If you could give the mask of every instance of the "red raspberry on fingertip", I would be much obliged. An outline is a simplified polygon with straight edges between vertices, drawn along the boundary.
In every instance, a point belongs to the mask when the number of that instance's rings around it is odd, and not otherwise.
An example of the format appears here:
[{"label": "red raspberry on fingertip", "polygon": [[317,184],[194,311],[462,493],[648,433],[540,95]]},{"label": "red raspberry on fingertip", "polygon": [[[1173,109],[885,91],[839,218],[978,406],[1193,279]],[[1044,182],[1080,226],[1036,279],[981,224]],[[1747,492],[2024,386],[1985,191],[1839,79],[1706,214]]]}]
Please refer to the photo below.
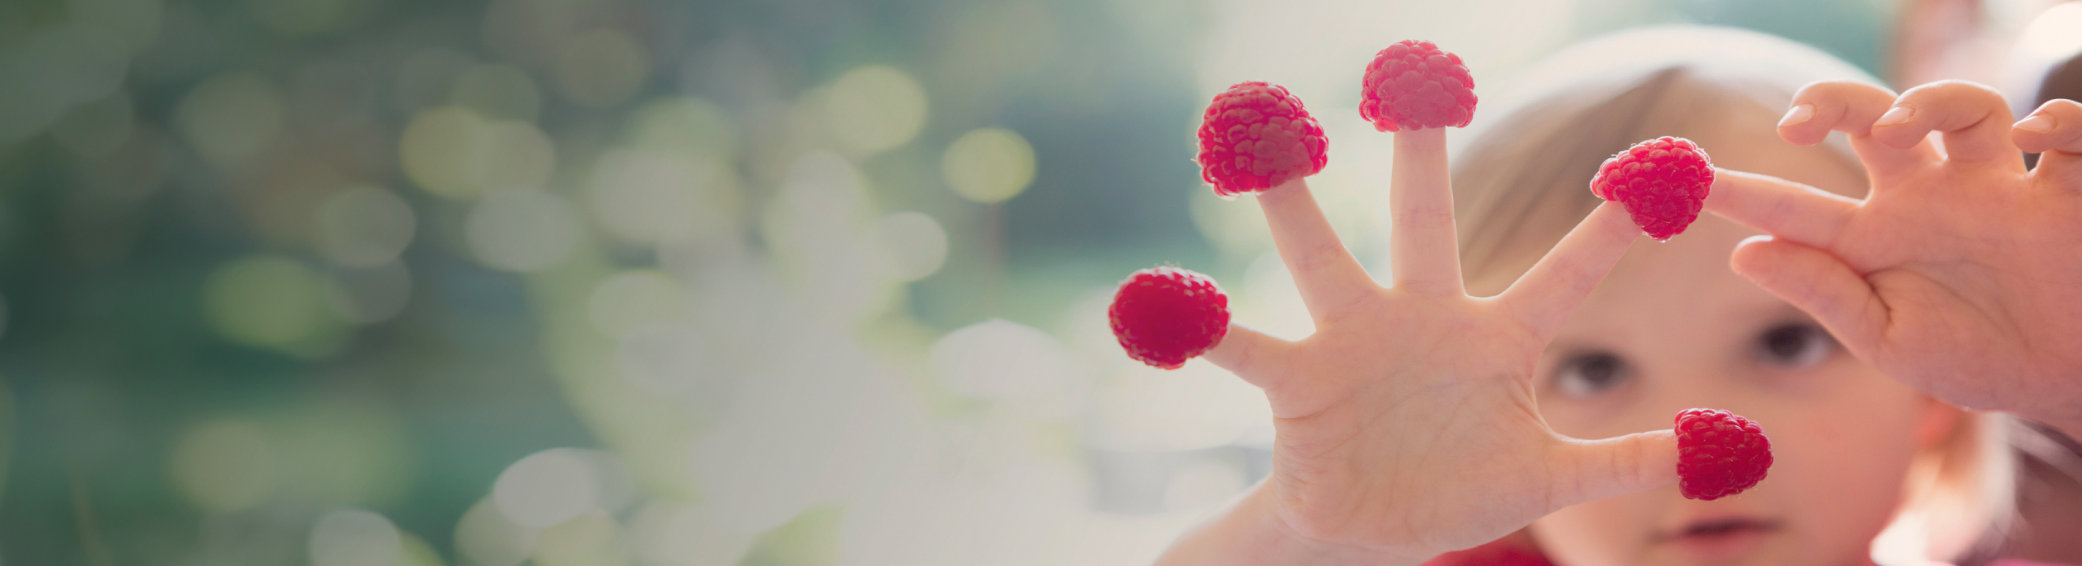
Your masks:
[{"label": "red raspberry on fingertip", "polygon": [[1327,163],[1327,139],[1321,126],[1309,113],[1300,100],[1283,87],[1256,81],[1236,84],[1216,96],[1206,110],[1198,133],[1199,151],[1197,159],[1203,170],[1203,179],[1212,184],[1217,195],[1227,199],[1238,194],[1265,191],[1298,177],[1304,177],[1319,172]]},{"label": "red raspberry on fingertip", "polygon": [[1457,55],[1442,50],[1430,41],[1404,40],[1379,51],[1367,68],[1363,77],[1362,101],[1359,109],[1362,117],[1374,123],[1378,131],[1399,131],[1447,127],[1464,127],[1470,123],[1478,101],[1469,69]]},{"label": "red raspberry on fingertip", "polygon": [[1722,410],[1694,408],[1681,411],[1674,419],[1679,452],[1678,469],[1680,492],[1688,499],[1711,500],[1743,492],[1763,480],[1773,462],[1769,441],[1759,425],[1750,419]]},{"label": "red raspberry on fingertip", "polygon": [[1592,193],[1602,198],[1622,203],[1632,218],[1650,237],[1662,242],[1684,231],[1697,217],[1711,189],[1715,175],[1710,157],[1691,140],[1667,136],[1638,143],[1606,160],[1591,182]]},{"label": "red raspberry on fingertip", "polygon": [[1189,359],[1200,355],[1213,348],[1226,334],[1230,320],[1227,296],[1210,277],[1193,271],[1166,266],[1137,270],[1119,285],[1109,310],[1110,324],[1116,338],[1131,358],[1161,369],[1178,369]]}]

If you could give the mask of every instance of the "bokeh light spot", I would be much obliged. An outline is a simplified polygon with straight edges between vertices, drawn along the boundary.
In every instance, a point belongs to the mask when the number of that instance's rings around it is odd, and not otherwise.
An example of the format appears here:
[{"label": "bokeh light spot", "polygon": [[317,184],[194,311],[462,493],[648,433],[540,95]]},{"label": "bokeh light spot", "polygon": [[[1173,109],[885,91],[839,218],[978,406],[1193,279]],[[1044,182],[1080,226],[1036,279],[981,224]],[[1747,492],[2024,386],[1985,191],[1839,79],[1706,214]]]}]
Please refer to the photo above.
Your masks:
[{"label": "bokeh light spot", "polygon": [[152,46],[162,26],[161,17],[163,9],[161,0],[67,0],[66,5],[68,15],[78,22],[88,22],[113,31],[125,41],[132,53],[138,53]]},{"label": "bokeh light spot", "polygon": [[587,313],[590,321],[596,329],[610,336],[621,336],[641,326],[685,315],[689,301],[683,284],[664,272],[652,269],[633,269],[616,273],[598,283],[589,296]]},{"label": "bokeh light spot", "polygon": [[267,431],[252,423],[234,419],[224,419],[201,424],[183,432],[174,445],[168,469],[175,489],[202,510],[220,513],[240,511],[257,505],[273,493],[279,480],[279,470]]},{"label": "bokeh light spot", "polygon": [[729,565],[740,564],[752,543],[752,537],[732,533],[727,529],[718,528],[714,523],[727,518],[717,518],[688,506],[669,503],[648,505],[631,518],[628,529],[632,547],[637,559],[648,564],[683,566]]},{"label": "bokeh light spot", "polygon": [[458,107],[443,107],[420,112],[405,127],[399,145],[401,165],[407,176],[420,186],[435,194],[452,198],[473,196],[478,188],[475,177],[480,143],[486,125],[485,120],[472,110]]},{"label": "bokeh light spot", "polygon": [[612,150],[597,161],[588,183],[589,202],[604,232],[626,242],[654,245],[714,241],[741,232],[741,200],[734,176],[727,165],[710,159],[687,158],[650,150]]},{"label": "bokeh light spot", "polygon": [[928,100],[922,87],[908,74],[891,67],[880,65],[868,65],[851,70],[832,83],[827,91],[823,92],[825,117],[838,140],[855,150],[866,153],[880,152],[900,146],[913,140],[925,124],[928,113]]},{"label": "bokeh light spot", "polygon": [[2055,60],[2074,56],[2082,52],[2082,4],[2069,2],[2056,4],[2042,12],[2025,27],[2018,41],[2018,49],[2024,54],[2044,60]]},{"label": "bokeh light spot", "polygon": [[207,80],[188,92],[174,110],[173,122],[202,156],[220,168],[235,168],[269,145],[283,124],[284,103],[279,88],[255,74],[223,74]]},{"label": "bokeh light spot", "polygon": [[248,257],[223,264],[210,275],[205,288],[205,310],[212,325],[225,337],[247,345],[292,350],[306,341],[320,337],[339,324],[326,305],[321,277],[300,263],[286,258],[262,255]]},{"label": "bokeh light spot", "polygon": [[396,259],[413,239],[416,232],[416,219],[412,209],[405,201],[388,190],[371,186],[354,186],[334,194],[321,204],[318,213],[318,243],[321,254],[329,260],[340,265],[354,267],[373,267]]},{"label": "bokeh light spot", "polygon": [[[111,29],[89,23],[77,22],[34,30],[16,37],[10,36],[0,50],[0,84],[10,88],[0,88],[0,142],[23,139],[42,131],[76,105],[107,97],[121,87],[129,68],[129,45]],[[21,30],[17,27],[0,25],[0,33]]]},{"label": "bokeh light spot", "polygon": [[1014,197],[1028,187],[1034,179],[1036,167],[1035,153],[1031,145],[1016,132],[999,128],[984,128],[971,131],[956,139],[946,150],[942,159],[942,173],[945,180],[957,195],[969,200],[984,203],[1000,202]]},{"label": "bokeh light spot", "polygon": [[881,245],[874,241],[872,196],[861,173],[849,160],[832,152],[812,152],[797,158],[789,168],[780,193],[769,201],[760,227],[777,262],[817,315],[859,321],[893,306],[897,289],[881,255]]},{"label": "bokeh light spot", "polygon": [[1078,373],[1068,351],[1053,337],[1037,329],[1001,319],[993,319],[949,332],[931,347],[928,354],[929,365],[941,383],[951,391],[976,398],[1000,401],[1017,401],[1052,415],[1067,414],[1073,384],[1072,377]]},{"label": "bokeh light spot", "polygon": [[728,113],[717,105],[704,99],[688,97],[669,97],[648,101],[631,113],[629,118],[630,142],[640,147],[659,149],[675,149],[709,156],[726,161],[737,157],[737,130]]},{"label": "bokeh light spot", "polygon": [[404,130],[399,145],[401,164],[408,177],[420,186],[437,195],[458,199],[474,197],[492,189],[539,188],[547,182],[554,169],[555,155],[553,143],[542,130],[530,123],[515,121],[492,121],[467,108],[451,106],[421,111]]},{"label": "bokeh light spot", "polygon": [[474,505],[465,512],[456,527],[455,546],[462,563],[483,566],[518,566],[532,554],[539,530],[520,525],[507,518],[488,497]]},{"label": "bokeh light spot", "polygon": [[578,105],[599,108],[612,107],[625,101],[640,88],[650,73],[650,56],[631,36],[618,30],[603,28],[580,33],[566,40],[559,54],[556,67],[559,91],[567,98]]},{"label": "bokeh light spot", "polygon": [[534,528],[545,528],[557,525],[602,506],[602,480],[583,449],[557,448],[535,453],[519,460],[499,475],[493,486],[492,500],[502,514],[516,525]]},{"label": "bokeh light spot", "polygon": [[628,564],[633,560],[633,554],[619,524],[605,513],[590,512],[545,530],[541,534],[534,556],[538,563],[545,565],[595,565]]},{"label": "bokeh light spot", "polygon": [[315,566],[405,566],[405,555],[400,533],[388,519],[373,512],[357,509],[332,511],[321,517],[313,526],[308,547],[311,563]]},{"label": "bokeh light spot", "polygon": [[687,324],[657,323],[641,327],[625,335],[621,341],[616,355],[617,367],[631,383],[644,391],[658,393],[682,393],[702,385],[709,385],[691,408],[705,412],[721,409],[735,384],[720,373],[724,367],[699,329]]},{"label": "bokeh light spot", "polygon": [[477,172],[480,190],[496,190],[514,188],[542,188],[547,184],[554,170],[555,154],[553,142],[543,130],[531,123],[516,121],[499,121],[491,123],[484,132],[485,150],[481,167]]},{"label": "bokeh light spot", "polygon": [[450,91],[449,103],[472,108],[487,117],[526,121],[534,121],[540,110],[540,93],[533,79],[522,68],[504,64],[490,64],[473,67],[456,77]]},{"label": "bokeh light spot", "polygon": [[876,239],[881,243],[891,276],[901,281],[915,281],[930,276],[941,268],[948,254],[949,244],[947,232],[938,221],[923,213],[906,211],[887,215],[878,220],[874,227]]},{"label": "bokeh light spot", "polygon": [[532,189],[516,189],[492,194],[472,208],[466,220],[465,235],[467,246],[479,261],[494,268],[518,272],[532,272],[552,266],[567,258],[579,242],[582,227],[576,213],[564,199],[549,193]]}]

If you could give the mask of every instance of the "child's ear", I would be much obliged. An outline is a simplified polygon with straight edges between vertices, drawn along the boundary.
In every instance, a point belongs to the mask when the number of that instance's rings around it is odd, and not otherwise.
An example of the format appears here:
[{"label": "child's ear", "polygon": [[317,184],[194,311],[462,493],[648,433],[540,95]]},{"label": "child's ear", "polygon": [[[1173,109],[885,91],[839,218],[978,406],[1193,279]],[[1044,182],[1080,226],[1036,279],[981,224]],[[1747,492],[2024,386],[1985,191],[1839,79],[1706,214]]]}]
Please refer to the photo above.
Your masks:
[{"label": "child's ear", "polygon": [[1915,436],[1918,446],[1924,449],[1932,448],[1950,437],[1957,428],[1965,411],[1942,401],[1927,396],[1922,399],[1924,404],[1916,425]]}]

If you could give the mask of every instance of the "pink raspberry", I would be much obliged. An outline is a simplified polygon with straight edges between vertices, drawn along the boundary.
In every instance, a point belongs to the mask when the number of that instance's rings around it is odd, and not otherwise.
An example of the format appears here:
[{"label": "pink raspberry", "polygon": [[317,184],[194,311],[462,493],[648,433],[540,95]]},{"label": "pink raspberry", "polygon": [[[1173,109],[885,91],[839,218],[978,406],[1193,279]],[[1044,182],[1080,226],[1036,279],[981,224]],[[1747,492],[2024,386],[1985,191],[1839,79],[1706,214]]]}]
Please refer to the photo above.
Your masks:
[{"label": "pink raspberry", "polygon": [[1309,114],[1300,100],[1283,87],[1262,82],[1243,82],[1235,85],[1215,97],[1206,110],[1198,133],[1199,147],[1198,161],[1203,169],[1203,178],[1214,186],[1216,194],[1223,197],[1267,190],[1294,178],[1316,174],[1327,164],[1327,139],[1320,124]]},{"label": "pink raspberry", "polygon": [[1398,131],[1445,127],[1465,127],[1471,120],[1479,98],[1471,91],[1474,85],[1469,69],[1457,55],[1443,51],[1430,41],[1404,40],[1379,51],[1364,73],[1360,113],[1363,118],[1373,122],[1378,131]]},{"label": "pink raspberry", "polygon": [[1621,202],[1635,222],[1650,236],[1663,242],[1683,231],[1697,218],[1714,180],[1714,172],[1709,156],[1690,140],[1667,136],[1638,143],[1606,160],[1601,166],[1591,183],[1592,192],[1603,199]]},{"label": "pink raspberry", "polygon": [[1744,417],[1722,410],[1696,408],[1681,411],[1674,420],[1679,450],[1678,471],[1681,493],[1688,499],[1712,500],[1742,492],[1763,480],[1773,462],[1769,441],[1759,425]]},{"label": "pink raspberry", "polygon": [[1188,270],[1165,266],[1138,270],[1120,284],[1109,310],[1111,327],[1119,342],[1131,358],[1162,369],[1178,369],[1188,359],[1201,355],[1216,345],[1226,334],[1230,319],[1227,296],[1209,276]]}]

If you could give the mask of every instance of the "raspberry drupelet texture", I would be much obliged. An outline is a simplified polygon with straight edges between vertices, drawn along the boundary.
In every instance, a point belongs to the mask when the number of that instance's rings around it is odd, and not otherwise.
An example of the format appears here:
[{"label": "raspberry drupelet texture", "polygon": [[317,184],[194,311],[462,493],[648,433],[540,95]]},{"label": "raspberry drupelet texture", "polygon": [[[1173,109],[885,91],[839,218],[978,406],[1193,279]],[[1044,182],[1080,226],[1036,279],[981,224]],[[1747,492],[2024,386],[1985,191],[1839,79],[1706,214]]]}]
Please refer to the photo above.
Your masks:
[{"label": "raspberry drupelet texture", "polygon": [[1773,462],[1769,441],[1759,425],[1749,419],[1723,410],[1705,409],[1688,409],[1676,415],[1674,428],[1677,436],[1679,453],[1678,470],[1682,495],[1688,499],[1711,500],[1739,493],[1755,485],[1764,478]]},{"label": "raspberry drupelet texture", "polygon": [[1360,113],[1363,118],[1373,122],[1378,131],[1397,131],[1447,127],[1464,127],[1470,123],[1478,100],[1473,91],[1474,83],[1468,68],[1457,55],[1441,50],[1430,41],[1404,40],[1379,51],[1364,73]]},{"label": "raspberry drupelet texture", "polygon": [[1321,126],[1308,112],[1300,100],[1283,87],[1262,82],[1243,82],[1235,85],[1215,97],[1206,110],[1198,133],[1199,147],[1198,161],[1203,169],[1203,178],[1214,186],[1216,194],[1225,198],[1244,193],[1264,191],[1297,177],[1304,177],[1319,172],[1327,163],[1327,139]]},{"label": "raspberry drupelet texture", "polygon": [[1200,355],[1212,348],[1226,335],[1230,320],[1227,295],[1207,276],[1193,271],[1165,266],[1138,270],[1120,284],[1109,310],[1110,325],[1119,342],[1131,358],[1162,369],[1178,369],[1189,359]]},{"label": "raspberry drupelet texture", "polygon": [[1606,160],[1590,184],[1593,193],[1602,198],[1622,203],[1632,218],[1650,237],[1662,242],[1682,232],[1697,218],[1714,180],[1714,170],[1709,156],[1690,140],[1667,136],[1638,143]]}]

